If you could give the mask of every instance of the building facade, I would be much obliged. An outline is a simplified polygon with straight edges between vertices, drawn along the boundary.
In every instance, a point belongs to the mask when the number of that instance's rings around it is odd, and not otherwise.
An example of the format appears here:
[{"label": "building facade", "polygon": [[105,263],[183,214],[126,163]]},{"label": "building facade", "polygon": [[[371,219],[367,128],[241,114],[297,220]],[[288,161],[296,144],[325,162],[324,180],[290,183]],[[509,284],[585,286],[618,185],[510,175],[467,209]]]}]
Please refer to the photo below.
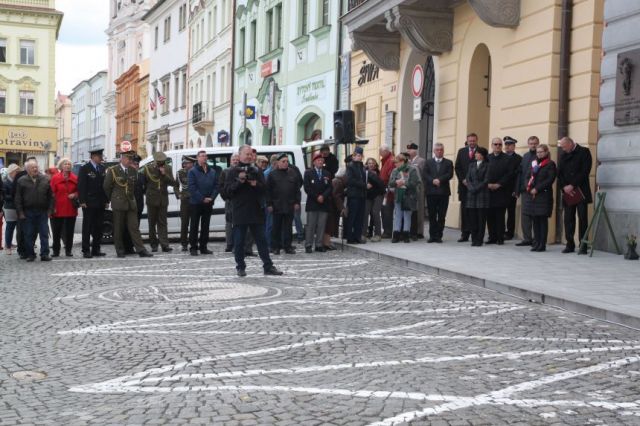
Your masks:
[{"label": "building facade", "polygon": [[107,120],[105,155],[109,159],[114,158],[116,153],[117,139],[116,111],[117,107],[116,81],[134,65],[139,63],[148,58],[150,54],[150,26],[141,19],[154,6],[157,0],[109,0],[110,6],[110,17],[109,26],[106,31],[108,38],[108,83],[105,95],[105,112]]},{"label": "building facade", "polygon": [[5,166],[11,163],[23,164],[27,157],[35,156],[41,164],[47,166],[52,163],[57,149],[57,126],[55,110],[55,47],[62,19],[62,13],[55,10],[55,0],[0,0],[0,166]]},{"label": "building facade", "polygon": [[149,142],[147,129],[149,124],[149,105],[150,101],[149,84],[149,73],[141,76],[138,81],[139,99],[138,130],[138,135],[142,135],[144,139],[139,143],[137,152],[143,159],[152,154],[153,152],[153,145]]},{"label": "building facade", "polygon": [[[417,3],[405,0],[352,0],[343,21],[351,38],[353,51],[362,50],[370,61],[384,70],[398,72],[395,110],[392,101],[382,105],[395,113],[394,124],[383,128],[394,128],[393,145],[399,150],[412,141],[419,144],[421,156],[429,156],[433,142],[445,144],[445,155],[453,159],[458,149],[464,146],[466,134],[476,132],[482,146],[488,147],[491,137],[511,136],[519,140],[518,149],[524,152],[528,136],[537,135],[543,143],[550,144],[555,157],[558,137],[567,135],[595,151],[598,134],[598,108],[603,2],[594,0],[571,2],[572,20],[564,26],[572,38],[564,47],[562,16],[566,16],[562,1],[548,0],[532,2],[517,0],[471,0],[463,1],[437,0]],[[447,226],[459,227],[458,200],[454,195],[447,219]],[[380,141],[386,134],[373,127],[367,138]],[[550,230],[551,239],[560,239],[561,227]],[[415,80],[417,66],[422,69],[422,84]],[[366,100],[377,103],[380,95],[374,95]],[[424,88],[416,97],[413,88]]]},{"label": "building facade", "polygon": [[135,64],[124,73],[115,81],[117,94],[116,101],[117,106],[116,113],[116,139],[115,156],[117,157],[123,152],[121,148],[122,142],[126,141],[130,142],[132,151],[138,151],[141,142],[144,142],[144,135],[139,135],[140,125],[140,111],[141,107],[140,96],[140,80],[145,78],[148,74],[148,60],[144,60],[139,64]]},{"label": "building facade", "polygon": [[[606,24],[603,35],[602,84],[600,94],[599,140],[597,154],[598,168],[596,181],[600,190],[607,193],[606,204],[608,215],[611,220],[616,240],[621,247],[625,245],[626,236],[640,234],[640,178],[637,172],[640,162],[640,78],[638,72],[640,68],[640,35],[637,31],[640,20],[640,3],[610,0],[605,0],[604,5],[604,20]],[[603,220],[601,222],[595,247],[611,251],[616,250]]]},{"label": "building facade", "polygon": [[233,2],[229,0],[203,0],[201,1],[192,1],[189,12],[188,27],[190,41],[189,46],[188,104],[190,125],[185,147],[210,147],[230,144],[232,81],[232,54]]},{"label": "building facade", "polygon": [[58,126],[57,131],[57,149],[55,157],[55,163],[57,164],[58,160],[62,158],[71,158],[72,138],[72,103],[68,96],[57,93],[55,104],[55,113],[56,121]]},{"label": "building facade", "polygon": [[107,84],[107,71],[100,71],[90,78],[76,85],[69,97],[72,104],[71,133],[72,137],[71,152],[71,159],[75,162],[89,160],[89,150],[98,149],[105,149],[106,134],[105,105],[103,99]]},{"label": "building facade", "polygon": [[338,21],[340,2],[320,0],[286,0],[269,2],[249,0],[238,4],[236,15],[235,76],[233,118],[234,137],[241,143],[250,143],[258,145],[279,144],[300,144],[317,133],[324,139],[333,135],[333,113],[337,108],[337,78],[340,31]]},{"label": "building facade", "polygon": [[148,147],[148,152],[164,151],[175,148],[184,147],[187,136],[187,109],[186,105],[188,46],[187,10],[188,5],[185,0],[160,0],[142,19],[150,26],[151,36],[151,44],[149,63],[150,100],[151,104],[146,106],[150,113],[147,133]]}]

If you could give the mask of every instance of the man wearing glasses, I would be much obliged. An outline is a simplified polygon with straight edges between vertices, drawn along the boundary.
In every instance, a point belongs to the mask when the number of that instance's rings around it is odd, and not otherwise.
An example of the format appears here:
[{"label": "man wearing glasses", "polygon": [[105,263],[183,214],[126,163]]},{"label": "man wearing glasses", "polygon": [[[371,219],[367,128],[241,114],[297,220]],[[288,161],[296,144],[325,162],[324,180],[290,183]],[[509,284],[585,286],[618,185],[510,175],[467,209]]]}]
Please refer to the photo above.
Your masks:
[{"label": "man wearing glasses", "polygon": [[511,160],[503,151],[503,140],[495,137],[492,141],[492,153],[489,157],[488,186],[490,194],[490,201],[487,222],[489,237],[485,244],[496,244],[500,245],[504,244],[505,216],[511,195],[509,189],[509,184],[514,178],[514,170],[511,164]]}]

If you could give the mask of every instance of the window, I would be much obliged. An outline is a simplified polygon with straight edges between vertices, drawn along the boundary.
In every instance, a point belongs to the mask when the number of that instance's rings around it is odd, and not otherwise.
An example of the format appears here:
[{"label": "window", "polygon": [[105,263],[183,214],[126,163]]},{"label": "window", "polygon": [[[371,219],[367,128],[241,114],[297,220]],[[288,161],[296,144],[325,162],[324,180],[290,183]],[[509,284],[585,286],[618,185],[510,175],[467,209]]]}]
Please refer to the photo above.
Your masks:
[{"label": "window", "polygon": [[215,107],[218,104],[216,98],[216,93],[217,75],[215,71],[212,76],[212,90],[211,97],[212,103]]},{"label": "window", "polygon": [[152,118],[157,118],[157,112],[160,106],[157,94],[157,82],[154,82],[152,86],[150,98],[152,99],[155,105],[153,112]]},{"label": "window", "polygon": [[30,91],[20,91],[20,115],[34,115],[34,108],[35,96],[34,92]]},{"label": "window", "polygon": [[20,64],[27,65],[34,65],[35,61],[35,41],[20,40]]},{"label": "window", "polygon": [[154,49],[157,50],[159,41],[159,29],[157,25],[154,30]]},{"label": "window", "polygon": [[257,33],[257,23],[254,19],[251,23],[251,34],[250,55],[250,61],[255,61],[256,59],[256,55]]},{"label": "window", "polygon": [[355,106],[356,124],[356,136],[360,138],[364,138],[366,131],[366,103],[362,103]]},{"label": "window", "polygon": [[170,80],[168,79],[162,82],[162,90],[161,95],[165,97],[165,101],[163,105],[162,106],[162,114],[165,114],[169,112],[170,98]]},{"label": "window", "polygon": [[164,42],[166,43],[170,40],[171,34],[171,16],[168,17],[164,19]]},{"label": "window", "polygon": [[211,40],[213,37],[213,30],[212,13],[210,10],[208,13],[208,40]]},{"label": "window", "polygon": [[181,107],[186,107],[186,103],[187,83],[187,76],[186,71],[182,71],[182,92]]},{"label": "window", "polygon": [[246,30],[245,28],[241,28],[240,30],[238,42],[239,43],[238,47],[238,51],[239,65],[242,66],[245,64],[245,48]]},{"label": "window", "polygon": [[6,63],[7,61],[6,56],[7,58],[6,53],[7,40],[5,39],[0,39],[0,63]]},{"label": "window", "polygon": [[322,6],[321,15],[322,19],[321,23],[323,27],[329,25],[329,0],[322,0]]},{"label": "window", "polygon": [[300,0],[300,12],[299,14],[300,22],[299,26],[300,30],[300,36],[307,35],[308,31],[308,17],[309,7],[308,0]]},{"label": "window", "polygon": [[4,90],[0,90],[0,114],[5,114],[6,112],[6,91]]},{"label": "window", "polygon": [[185,30],[186,24],[187,10],[187,6],[188,5],[184,4],[179,8],[179,31]]},{"label": "window", "polygon": [[274,48],[273,19],[273,9],[270,9],[266,15],[266,31],[267,47],[266,51],[271,52]]},{"label": "window", "polygon": [[221,100],[222,102],[226,102],[227,98],[226,97],[226,77],[225,68],[226,67],[222,66],[221,71],[221,93],[222,95]]},{"label": "window", "polygon": [[221,19],[221,26],[223,29],[226,25],[227,13],[226,14],[227,8],[227,0],[222,0],[222,4],[221,11],[222,14]]},{"label": "window", "polygon": [[205,21],[204,16],[201,20],[200,33],[200,45],[201,47],[204,46],[205,42]]},{"label": "window", "polygon": [[214,36],[217,32],[216,30],[218,15],[218,10],[217,6],[214,6],[213,11],[213,21],[212,26],[213,24],[213,30]]},{"label": "window", "polygon": [[180,78],[179,74],[175,74],[174,77],[174,111],[178,109],[179,105],[179,97],[180,83],[179,78]]},{"label": "window", "polygon": [[282,44],[282,5],[280,4],[275,7],[275,21],[274,30],[276,31],[275,38],[275,47],[280,49],[283,45]]}]

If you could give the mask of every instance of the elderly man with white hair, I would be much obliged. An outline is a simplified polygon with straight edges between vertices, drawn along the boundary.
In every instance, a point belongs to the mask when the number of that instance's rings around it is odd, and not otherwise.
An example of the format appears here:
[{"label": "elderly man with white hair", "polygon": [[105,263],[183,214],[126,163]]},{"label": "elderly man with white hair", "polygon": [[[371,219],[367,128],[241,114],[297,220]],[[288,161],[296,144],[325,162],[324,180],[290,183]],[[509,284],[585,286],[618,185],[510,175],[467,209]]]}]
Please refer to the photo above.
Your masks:
[{"label": "elderly man with white hair", "polygon": [[19,220],[22,222],[23,236],[24,237],[26,254],[28,262],[33,262],[36,256],[33,243],[36,232],[40,238],[40,256],[42,261],[50,261],[49,250],[49,236],[48,217],[54,213],[54,198],[49,181],[44,175],[40,173],[36,161],[28,161],[25,165],[26,175],[17,180],[16,185],[15,205]]}]

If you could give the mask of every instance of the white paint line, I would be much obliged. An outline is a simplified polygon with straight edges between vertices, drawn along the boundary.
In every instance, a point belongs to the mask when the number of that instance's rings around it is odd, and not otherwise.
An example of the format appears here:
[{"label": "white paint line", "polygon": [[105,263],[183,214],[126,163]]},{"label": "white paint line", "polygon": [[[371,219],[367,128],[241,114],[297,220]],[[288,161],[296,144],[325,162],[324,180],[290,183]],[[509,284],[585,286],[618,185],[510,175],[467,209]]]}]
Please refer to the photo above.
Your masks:
[{"label": "white paint line", "polygon": [[503,313],[510,312],[517,310],[525,309],[525,307],[523,306],[513,306],[515,307],[503,308],[483,313],[479,314],[482,316],[488,316],[495,315]]},{"label": "white paint line", "polygon": [[493,399],[506,398],[516,393],[532,390],[548,384],[566,380],[585,375],[617,368],[635,363],[640,361],[640,356],[635,356],[607,362],[588,367],[573,370],[544,377],[533,381],[525,382],[496,391],[470,398],[465,398],[458,401],[453,401],[434,407],[426,408],[422,410],[410,411],[376,422],[371,423],[369,426],[391,426],[400,423],[408,422],[433,415],[466,408],[473,406],[490,404]]}]

